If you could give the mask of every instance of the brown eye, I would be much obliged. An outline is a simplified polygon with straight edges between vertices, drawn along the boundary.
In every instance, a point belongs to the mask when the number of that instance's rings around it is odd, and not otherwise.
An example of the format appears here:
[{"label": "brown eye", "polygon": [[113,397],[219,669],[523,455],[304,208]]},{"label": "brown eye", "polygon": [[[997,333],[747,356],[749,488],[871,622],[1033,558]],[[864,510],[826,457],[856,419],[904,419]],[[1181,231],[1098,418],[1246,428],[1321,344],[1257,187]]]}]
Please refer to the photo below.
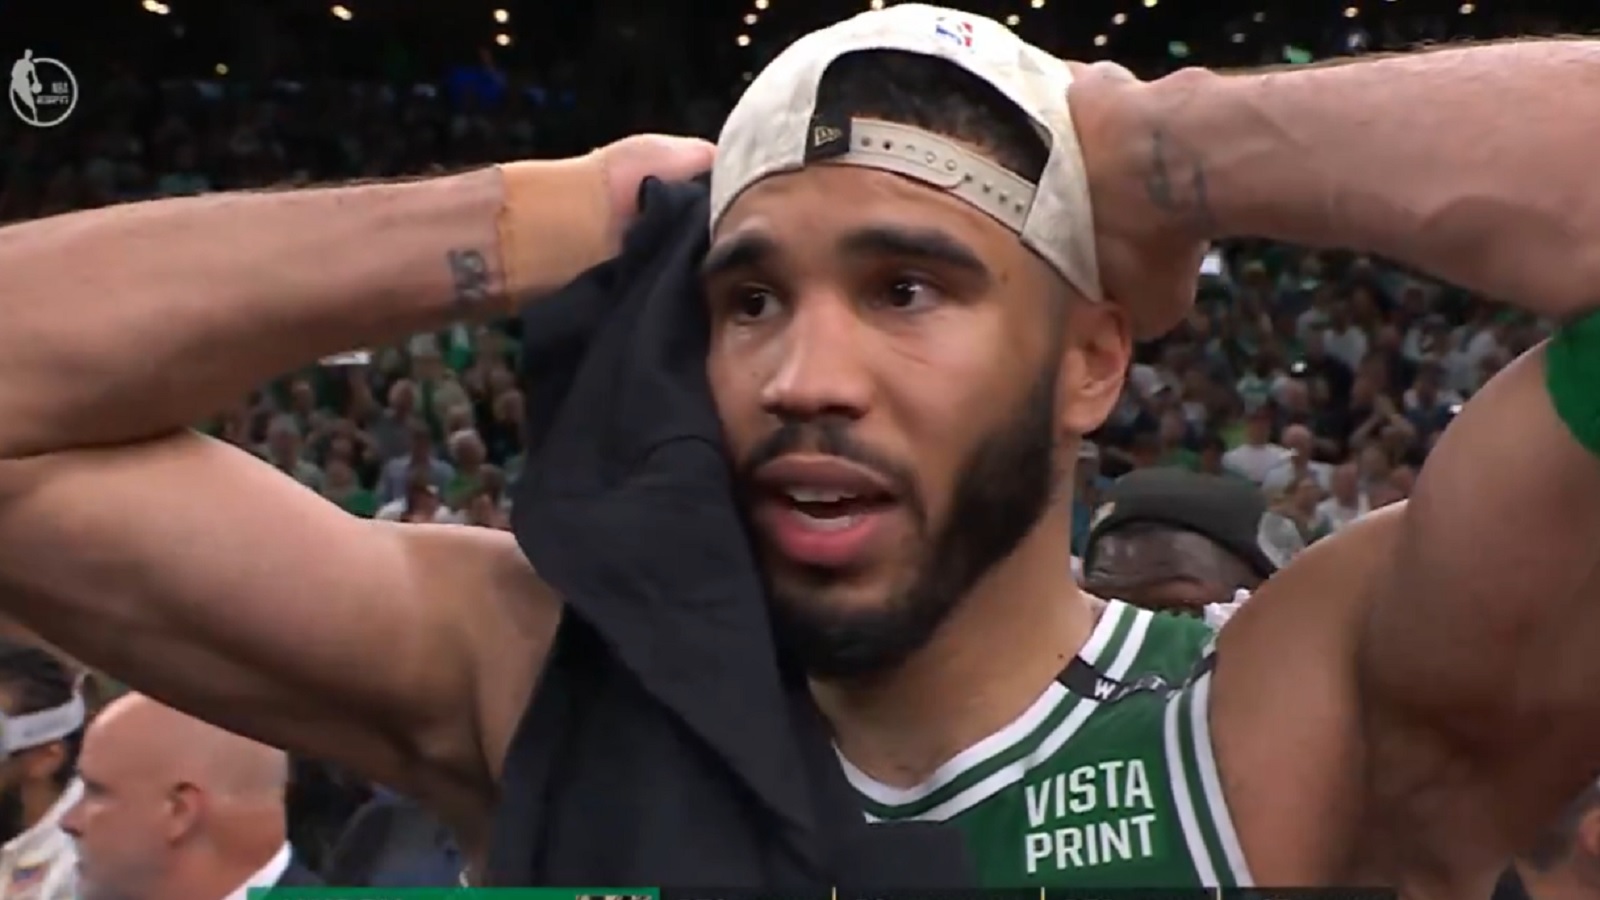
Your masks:
[{"label": "brown eye", "polygon": [[901,276],[889,281],[882,292],[880,304],[892,310],[909,312],[919,311],[937,303],[940,298],[938,290],[927,282],[919,278],[908,276]]},{"label": "brown eye", "polygon": [[763,320],[777,311],[778,303],[776,295],[771,290],[760,288],[742,289],[734,298],[730,306],[733,319],[742,322],[754,322]]}]

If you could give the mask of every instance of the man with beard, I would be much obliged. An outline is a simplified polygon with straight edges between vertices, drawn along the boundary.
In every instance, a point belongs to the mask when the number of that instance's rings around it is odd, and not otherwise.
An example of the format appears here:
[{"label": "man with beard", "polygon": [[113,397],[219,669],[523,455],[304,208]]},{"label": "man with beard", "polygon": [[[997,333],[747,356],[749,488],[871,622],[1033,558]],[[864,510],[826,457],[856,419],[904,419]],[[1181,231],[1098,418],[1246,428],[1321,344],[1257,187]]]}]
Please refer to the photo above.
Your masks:
[{"label": "man with beard", "polygon": [[85,719],[85,704],[75,689],[76,678],[59,657],[40,647],[0,640],[0,708],[5,756],[0,765],[0,863],[0,900],[70,900],[74,897],[76,856],[71,839],[60,827],[61,819],[82,793],[73,777]]},{"label": "man with beard", "polygon": [[[741,480],[784,638],[806,652],[815,696],[872,818],[946,821],[962,830],[983,884],[1172,885],[1391,883],[1413,897],[1485,896],[1503,863],[1593,777],[1600,747],[1594,549],[1600,534],[1595,321],[1600,191],[1588,168],[1600,123],[1568,112],[1599,90],[1600,45],[1552,41],[1483,46],[1263,75],[1222,76],[1193,69],[1147,85],[1112,67],[1061,63],[979,16],[906,3],[801,38],[755,78],[721,134],[711,182],[707,384]],[[562,607],[503,532],[353,520],[250,457],[184,430],[259,382],[306,360],[505,310],[549,291],[618,250],[644,175],[686,176],[708,161],[702,146],[637,137],[578,160],[517,164],[413,183],[139,203],[14,226],[1,234],[0,572],[19,589],[7,611],[86,661],[242,733],[335,762],[422,799],[476,849],[510,760],[505,752],[556,635]],[[1069,578],[1069,481],[1077,442],[1104,420],[1121,391],[1132,335],[1161,332],[1184,312],[1208,241],[1247,234],[1379,254],[1572,325],[1483,388],[1439,443],[1410,503],[1374,514],[1309,549],[1265,584],[1207,650],[1200,623],[1092,598]]]}]

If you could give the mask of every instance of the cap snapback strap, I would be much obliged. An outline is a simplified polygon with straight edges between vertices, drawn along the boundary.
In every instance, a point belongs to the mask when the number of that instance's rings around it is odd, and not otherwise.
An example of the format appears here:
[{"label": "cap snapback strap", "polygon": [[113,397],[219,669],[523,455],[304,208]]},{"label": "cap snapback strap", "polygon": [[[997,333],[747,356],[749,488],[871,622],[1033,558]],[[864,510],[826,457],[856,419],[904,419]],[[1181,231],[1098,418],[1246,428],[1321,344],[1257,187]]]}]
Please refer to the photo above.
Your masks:
[{"label": "cap snapback strap", "polygon": [[873,120],[854,118],[836,123],[813,120],[807,136],[805,163],[821,162],[869,167],[908,176],[953,194],[1021,234],[1037,189],[1033,184],[955,142],[914,127]]}]

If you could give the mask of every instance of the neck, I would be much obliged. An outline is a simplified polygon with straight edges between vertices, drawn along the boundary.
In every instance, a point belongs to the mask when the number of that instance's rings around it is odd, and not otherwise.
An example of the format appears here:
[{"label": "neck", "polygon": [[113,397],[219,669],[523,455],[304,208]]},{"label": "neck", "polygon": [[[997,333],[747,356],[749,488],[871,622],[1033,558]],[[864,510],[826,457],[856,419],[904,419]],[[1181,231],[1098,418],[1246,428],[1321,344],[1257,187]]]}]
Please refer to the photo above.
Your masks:
[{"label": "neck", "polygon": [[151,897],[224,898],[241,887],[269,862],[282,846],[281,840],[270,845],[258,844],[247,849],[242,847],[225,850],[212,844],[191,843],[186,851],[176,854],[172,863],[163,874],[164,889],[153,891]]},{"label": "neck", "polygon": [[910,786],[921,782],[944,763],[1021,715],[1087,640],[1099,611],[1091,599],[1077,590],[1070,573],[1070,502],[1056,502],[1014,553],[995,566],[963,598],[929,644],[898,669],[870,679],[812,684],[813,695],[833,726],[841,751],[859,768],[886,784]]},{"label": "neck", "polygon": [[24,828],[29,830],[43,820],[63,793],[63,789],[52,780],[25,782],[20,789],[20,798]]}]

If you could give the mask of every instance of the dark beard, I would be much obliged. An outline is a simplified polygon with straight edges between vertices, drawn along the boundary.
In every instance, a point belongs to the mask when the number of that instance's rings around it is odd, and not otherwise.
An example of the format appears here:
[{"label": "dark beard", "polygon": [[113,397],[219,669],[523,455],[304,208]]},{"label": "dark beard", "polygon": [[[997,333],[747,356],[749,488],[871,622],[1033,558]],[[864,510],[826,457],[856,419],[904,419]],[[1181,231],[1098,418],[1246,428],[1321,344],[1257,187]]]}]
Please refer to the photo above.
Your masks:
[{"label": "dark beard", "polygon": [[[947,520],[931,539],[926,505],[909,470],[854,442],[845,421],[834,417],[786,423],[748,456],[740,468],[745,484],[760,465],[802,448],[839,457],[864,466],[889,479],[897,498],[912,518],[927,553],[910,588],[872,609],[836,610],[814,601],[804,586],[770,587],[773,624],[781,646],[793,654],[811,676],[823,680],[851,680],[895,669],[928,643],[978,579],[1014,551],[1050,506],[1054,486],[1055,389],[1058,365],[1046,366],[1013,416],[976,447],[959,470]],[[815,587],[821,591],[837,576],[820,570],[815,573]]]},{"label": "dark beard", "polygon": [[8,785],[0,790],[0,844],[8,842],[26,830],[24,811],[20,789],[17,785]]}]

